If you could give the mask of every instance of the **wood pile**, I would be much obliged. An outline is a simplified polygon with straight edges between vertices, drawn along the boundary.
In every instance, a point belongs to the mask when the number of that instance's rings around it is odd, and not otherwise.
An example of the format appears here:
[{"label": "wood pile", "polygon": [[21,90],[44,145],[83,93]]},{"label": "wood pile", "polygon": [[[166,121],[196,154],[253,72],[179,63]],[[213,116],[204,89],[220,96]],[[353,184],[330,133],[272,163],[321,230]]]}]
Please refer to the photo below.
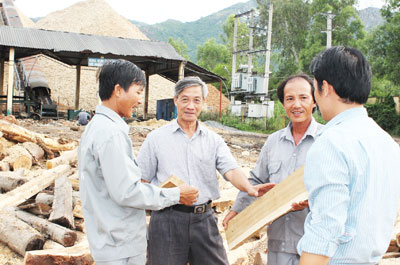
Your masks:
[{"label": "wood pile", "polygon": [[84,232],[83,217],[81,210],[77,169],[77,142],[68,139],[54,138],[30,131],[19,126],[9,118],[5,119],[0,118],[0,236],[0,240],[15,252],[24,257],[24,264],[32,265],[37,264],[45,265],[56,264],[93,264]]}]

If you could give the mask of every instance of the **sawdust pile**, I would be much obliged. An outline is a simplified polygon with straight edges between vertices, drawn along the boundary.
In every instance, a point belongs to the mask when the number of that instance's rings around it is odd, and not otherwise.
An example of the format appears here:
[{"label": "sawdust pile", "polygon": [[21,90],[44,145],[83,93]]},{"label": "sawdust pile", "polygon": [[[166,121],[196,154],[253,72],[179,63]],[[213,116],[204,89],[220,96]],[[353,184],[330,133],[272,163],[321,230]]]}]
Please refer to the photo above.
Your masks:
[{"label": "sawdust pile", "polygon": [[65,9],[53,12],[41,19],[36,24],[37,28],[62,31],[91,34],[106,36],[120,37],[136,39],[149,40],[138,28],[114,10],[103,0],[90,0],[79,2]]},{"label": "sawdust pile", "polygon": [[[215,112],[219,112],[220,96],[220,91],[214,86],[210,84],[208,84],[208,95],[206,99],[207,108],[205,109],[208,111]],[[230,102],[228,98],[226,98],[226,96],[222,94],[222,111],[223,111],[229,108]]]}]

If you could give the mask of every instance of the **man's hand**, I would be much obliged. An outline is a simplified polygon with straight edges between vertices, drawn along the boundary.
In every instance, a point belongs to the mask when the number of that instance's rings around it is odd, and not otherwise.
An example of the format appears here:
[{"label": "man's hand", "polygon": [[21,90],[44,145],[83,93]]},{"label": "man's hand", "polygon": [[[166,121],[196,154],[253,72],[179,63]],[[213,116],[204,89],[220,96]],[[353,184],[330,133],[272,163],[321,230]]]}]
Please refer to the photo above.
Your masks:
[{"label": "man's hand", "polygon": [[257,197],[263,196],[266,193],[274,187],[276,185],[273,183],[266,183],[264,184],[259,184],[254,186],[250,186],[247,190],[247,192],[250,196]]},{"label": "man's hand", "polygon": [[304,200],[304,201],[297,203],[293,203],[292,206],[291,210],[293,211],[297,211],[302,210],[307,207],[309,207],[308,200]]},{"label": "man's hand", "polygon": [[238,214],[236,211],[230,211],[226,216],[223,221],[222,223],[225,230],[228,228],[228,224],[230,220]]},{"label": "man's hand", "polygon": [[183,184],[178,186],[179,190],[180,188],[180,198],[179,203],[184,204],[190,206],[197,201],[198,195],[198,189],[192,186],[190,186],[186,184]]}]

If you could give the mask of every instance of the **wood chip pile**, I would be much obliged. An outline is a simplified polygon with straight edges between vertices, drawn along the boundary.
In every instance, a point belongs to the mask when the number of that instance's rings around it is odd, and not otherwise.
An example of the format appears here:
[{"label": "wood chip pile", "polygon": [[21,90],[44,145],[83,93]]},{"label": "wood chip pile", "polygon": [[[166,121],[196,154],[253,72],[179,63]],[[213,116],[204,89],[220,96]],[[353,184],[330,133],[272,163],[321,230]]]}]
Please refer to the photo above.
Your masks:
[{"label": "wood chip pile", "polygon": [[93,260],[90,254],[84,232],[84,221],[81,209],[81,202],[79,196],[79,185],[77,169],[77,142],[72,140],[60,138],[51,138],[39,133],[35,133],[17,125],[16,120],[11,117],[0,117],[0,240],[15,252],[24,257],[24,264],[34,265],[45,264],[92,264]]}]

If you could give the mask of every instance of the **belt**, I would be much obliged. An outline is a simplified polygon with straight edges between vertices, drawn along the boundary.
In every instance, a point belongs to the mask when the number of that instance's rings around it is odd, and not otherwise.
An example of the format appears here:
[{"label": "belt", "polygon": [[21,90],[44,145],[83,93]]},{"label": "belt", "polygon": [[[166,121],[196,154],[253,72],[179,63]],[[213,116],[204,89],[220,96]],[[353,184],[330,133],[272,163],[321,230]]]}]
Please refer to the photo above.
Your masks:
[{"label": "belt", "polygon": [[178,204],[171,206],[172,209],[183,212],[190,213],[202,214],[211,209],[211,200],[207,201],[209,202],[200,205],[190,206],[185,205],[181,204]]}]

